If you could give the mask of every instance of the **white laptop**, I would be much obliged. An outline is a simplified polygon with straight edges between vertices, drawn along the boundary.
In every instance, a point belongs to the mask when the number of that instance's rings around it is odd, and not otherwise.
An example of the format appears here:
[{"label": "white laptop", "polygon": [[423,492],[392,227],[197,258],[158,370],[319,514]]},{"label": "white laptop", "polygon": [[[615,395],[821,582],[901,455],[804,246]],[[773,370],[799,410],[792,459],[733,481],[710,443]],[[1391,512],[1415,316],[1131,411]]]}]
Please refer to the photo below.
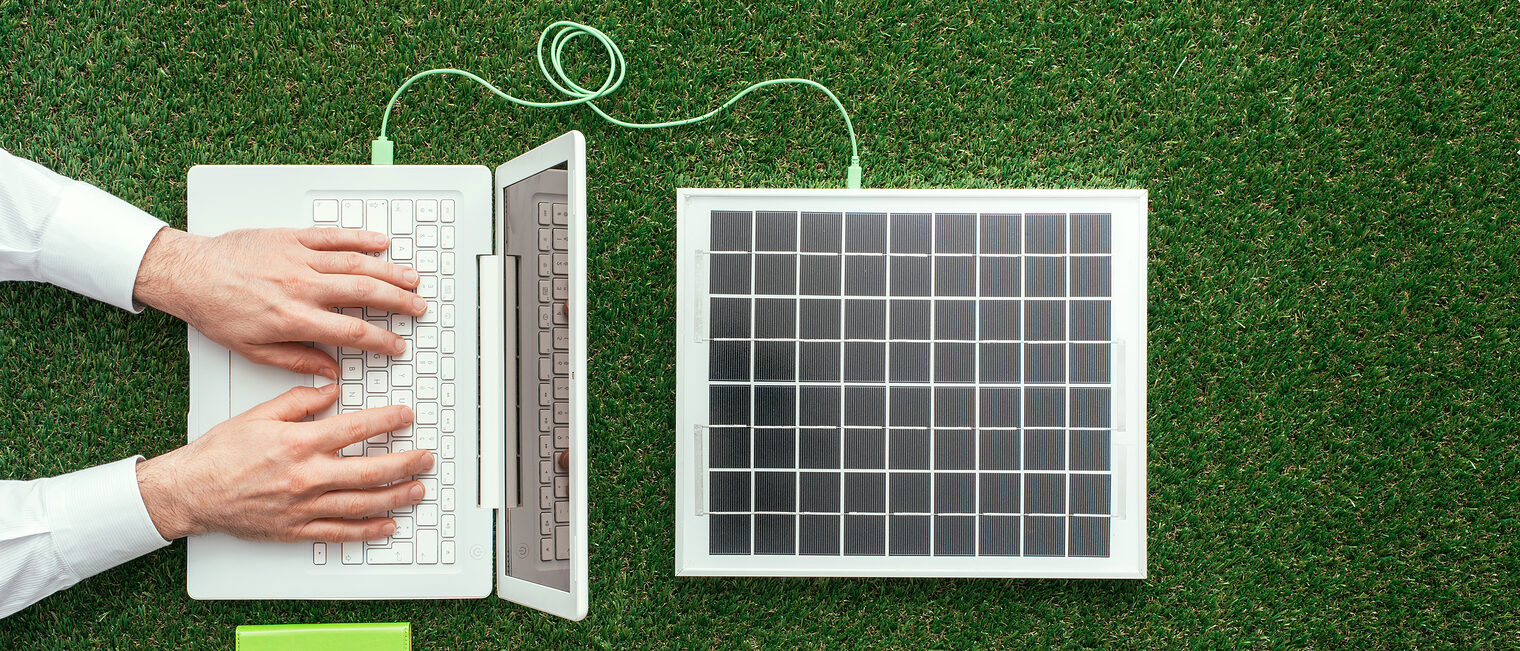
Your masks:
[{"label": "white laptop", "polygon": [[1146,577],[1146,193],[1142,190],[754,190],[680,189],[677,198],[676,574],[680,575],[1142,578]]},{"label": "white laptop", "polygon": [[[188,541],[188,593],[196,599],[412,599],[488,597],[494,583],[499,597],[573,620],[588,611],[585,347],[586,263],[585,145],[582,133],[571,131],[492,170],[481,166],[196,166],[188,174],[189,231],[205,235],[256,227],[372,229],[392,237],[387,258],[417,268],[423,279],[418,292],[431,302],[425,316],[416,318],[343,307],[342,311],[407,336],[409,352],[394,358],[347,349],[330,350],[343,369],[337,412],[406,403],[416,412],[413,426],[340,451],[347,457],[426,447],[437,454],[421,505],[391,513],[399,525],[392,538],[366,543],[254,543],[219,534],[196,536]],[[328,383],[326,379],[255,365],[190,330],[190,439],[295,385]],[[568,470],[555,461],[568,450]]]}]

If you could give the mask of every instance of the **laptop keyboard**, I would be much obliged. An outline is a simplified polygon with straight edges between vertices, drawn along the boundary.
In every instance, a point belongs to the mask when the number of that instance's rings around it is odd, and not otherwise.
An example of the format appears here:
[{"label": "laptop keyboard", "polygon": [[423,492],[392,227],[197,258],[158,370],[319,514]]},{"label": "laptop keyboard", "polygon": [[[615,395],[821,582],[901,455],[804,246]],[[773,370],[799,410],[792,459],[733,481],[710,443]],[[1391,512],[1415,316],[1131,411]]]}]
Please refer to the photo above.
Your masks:
[{"label": "laptop keyboard", "polygon": [[538,206],[537,303],[537,327],[526,331],[536,331],[538,356],[538,409],[537,414],[538,450],[539,560],[544,561],[567,560],[569,556],[569,518],[568,477],[557,456],[567,449],[569,436],[569,331],[566,312],[569,276],[568,263],[568,206],[563,203],[540,202]]},{"label": "laptop keyboard", "polygon": [[[388,251],[380,255],[395,263],[414,267],[421,277],[417,293],[429,302],[428,311],[420,318],[360,308],[342,308],[340,313],[361,319],[405,337],[410,342],[405,353],[392,357],[350,348],[339,348],[336,355],[341,371],[338,414],[391,405],[409,405],[415,413],[412,426],[348,446],[340,451],[341,456],[373,456],[425,448],[435,453],[436,462],[429,472],[416,478],[425,485],[425,499],[417,505],[389,513],[398,526],[390,539],[337,544],[313,543],[313,564],[328,565],[330,550],[340,565],[451,565],[456,562],[455,509],[459,495],[455,485],[456,409],[473,404],[474,395],[460,397],[456,374],[474,362],[473,358],[459,362],[455,325],[458,314],[454,274],[461,263],[454,254],[456,203],[450,199],[373,199],[359,198],[313,200],[313,219],[315,226],[370,230],[387,234],[392,239]],[[474,309],[463,312],[471,319]]]}]

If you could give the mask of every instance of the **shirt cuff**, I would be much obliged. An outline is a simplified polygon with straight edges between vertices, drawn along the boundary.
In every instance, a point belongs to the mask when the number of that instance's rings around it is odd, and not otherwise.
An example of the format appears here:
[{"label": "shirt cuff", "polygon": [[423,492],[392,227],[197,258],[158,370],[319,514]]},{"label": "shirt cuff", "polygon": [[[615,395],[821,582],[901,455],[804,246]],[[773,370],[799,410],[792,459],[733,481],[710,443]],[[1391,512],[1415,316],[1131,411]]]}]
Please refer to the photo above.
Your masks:
[{"label": "shirt cuff", "polygon": [[132,205],[88,183],[73,181],[62,189],[59,202],[40,247],[39,276],[50,283],[133,312],[140,312],[142,308],[133,302],[133,291],[140,264],[151,241],[166,224]]},{"label": "shirt cuff", "polygon": [[134,456],[115,462],[86,469],[46,480],[43,497],[54,542],[65,565],[79,581],[170,544],[160,536],[148,513],[138,487],[136,465],[144,457]]}]

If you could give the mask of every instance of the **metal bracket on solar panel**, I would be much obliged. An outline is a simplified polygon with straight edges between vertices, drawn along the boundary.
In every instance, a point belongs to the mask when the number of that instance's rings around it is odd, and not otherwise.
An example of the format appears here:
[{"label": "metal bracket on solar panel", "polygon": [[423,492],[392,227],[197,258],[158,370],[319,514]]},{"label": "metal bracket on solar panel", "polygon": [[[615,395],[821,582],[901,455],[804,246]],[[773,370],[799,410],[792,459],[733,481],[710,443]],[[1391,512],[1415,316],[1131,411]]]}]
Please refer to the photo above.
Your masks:
[{"label": "metal bracket on solar panel", "polygon": [[710,284],[710,251],[694,251],[693,256],[693,281],[696,287],[690,294],[693,298],[693,328],[692,333],[694,343],[708,343],[708,299]]},{"label": "metal bracket on solar panel", "polygon": [[703,517],[707,516],[706,505],[706,498],[709,488],[707,484],[708,472],[707,473],[708,457],[704,448],[705,435],[709,427],[705,425],[693,425],[693,442],[692,449],[695,456],[695,462],[691,464],[696,474],[693,485],[697,487],[694,497],[694,508],[696,516]]},{"label": "metal bracket on solar panel", "polygon": [[1110,377],[1113,395],[1111,413],[1111,426],[1114,432],[1126,432],[1126,412],[1125,405],[1127,381],[1125,372],[1126,348],[1126,341],[1116,339],[1111,342],[1111,370]]}]

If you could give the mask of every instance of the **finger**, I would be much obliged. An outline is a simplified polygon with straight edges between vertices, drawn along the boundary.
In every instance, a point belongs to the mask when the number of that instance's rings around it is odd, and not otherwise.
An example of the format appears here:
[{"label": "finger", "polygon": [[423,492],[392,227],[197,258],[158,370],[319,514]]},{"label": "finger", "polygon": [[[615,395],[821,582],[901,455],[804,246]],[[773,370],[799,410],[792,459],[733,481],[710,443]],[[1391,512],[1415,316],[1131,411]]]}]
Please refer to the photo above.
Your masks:
[{"label": "finger", "polygon": [[560,470],[564,471],[568,471],[568,461],[569,463],[568,451],[562,451],[557,456],[557,463]]},{"label": "finger", "polygon": [[380,434],[400,429],[411,423],[413,415],[410,409],[400,405],[393,405],[337,415],[322,420],[319,424],[321,434],[312,438],[313,445],[317,446],[322,451],[332,453],[348,445],[365,440]]},{"label": "finger", "polygon": [[319,388],[313,387],[295,387],[272,399],[247,410],[246,415],[254,417],[290,422],[298,421],[331,405],[338,395],[336,384],[330,384]]},{"label": "finger", "polygon": [[402,337],[361,319],[322,310],[312,310],[306,329],[291,331],[290,338],[300,340],[309,340],[328,345],[355,348],[387,355],[396,355],[405,351],[405,342]]},{"label": "finger", "polygon": [[405,452],[394,453],[372,457],[338,458],[332,460],[333,470],[327,474],[328,484],[336,488],[356,488],[365,489],[401,480],[428,471],[434,465],[434,458],[431,452],[424,450],[413,450]]},{"label": "finger", "polygon": [[256,363],[282,368],[298,373],[320,375],[329,379],[337,380],[339,368],[336,361],[326,353],[306,345],[295,343],[257,345],[242,352],[245,357]]},{"label": "finger", "polygon": [[339,490],[326,493],[317,498],[310,503],[310,515],[314,518],[335,518],[358,519],[376,515],[382,515],[387,511],[400,509],[420,502],[424,496],[424,488],[420,482],[408,481],[393,486],[364,490]]},{"label": "finger", "polygon": [[371,540],[388,537],[395,531],[396,525],[391,518],[373,518],[360,520],[321,519],[313,520],[299,527],[295,533],[295,540],[308,541],[330,542],[334,543]]},{"label": "finger", "polygon": [[405,289],[411,289],[417,287],[420,277],[417,271],[408,267],[388,262],[372,256],[354,252],[323,252],[314,253],[310,266],[316,271],[327,274],[359,275],[372,277]]},{"label": "finger", "polygon": [[311,249],[321,251],[345,251],[376,252],[385,250],[389,244],[389,239],[383,234],[370,231],[325,227],[295,230],[295,235],[298,242]]},{"label": "finger", "polygon": [[419,316],[424,312],[427,303],[419,296],[395,285],[362,275],[325,275],[321,277],[318,294],[327,305],[334,307],[366,307],[382,309],[389,312]]}]

